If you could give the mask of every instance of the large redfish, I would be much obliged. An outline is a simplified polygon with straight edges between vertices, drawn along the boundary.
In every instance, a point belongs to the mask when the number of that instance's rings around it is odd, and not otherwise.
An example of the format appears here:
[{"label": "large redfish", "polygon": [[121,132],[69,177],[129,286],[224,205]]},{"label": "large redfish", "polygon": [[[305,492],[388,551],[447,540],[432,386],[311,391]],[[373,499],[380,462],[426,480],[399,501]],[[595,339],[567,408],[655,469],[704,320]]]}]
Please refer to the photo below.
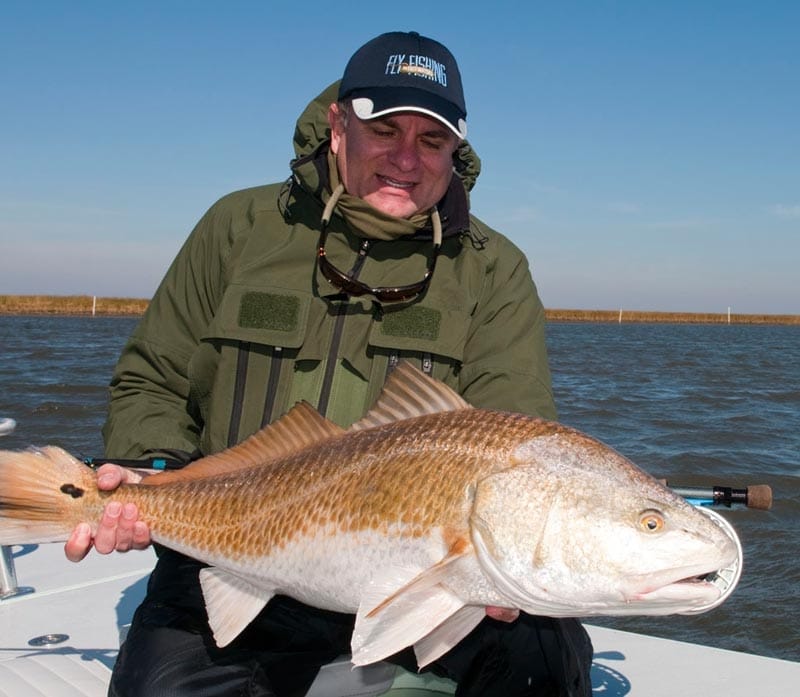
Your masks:
[{"label": "large redfish", "polygon": [[352,644],[353,663],[366,665],[413,645],[423,666],[459,642],[482,618],[487,605],[517,608],[532,614],[571,616],[692,613],[712,607],[721,591],[703,577],[736,561],[738,549],[729,533],[609,447],[564,425],[518,414],[472,408],[452,390],[405,364],[393,371],[374,409],[346,432],[304,404],[234,448],[202,459],[180,471],[150,476],[144,484],[123,486],[111,494],[97,491],[94,472],[59,448],[0,453],[0,544],[64,541],[79,521],[99,521],[103,506],[112,499],[135,502],[155,541],[210,564],[200,574],[210,625],[219,646],[231,642],[275,594],[285,594],[316,607],[357,614]]}]

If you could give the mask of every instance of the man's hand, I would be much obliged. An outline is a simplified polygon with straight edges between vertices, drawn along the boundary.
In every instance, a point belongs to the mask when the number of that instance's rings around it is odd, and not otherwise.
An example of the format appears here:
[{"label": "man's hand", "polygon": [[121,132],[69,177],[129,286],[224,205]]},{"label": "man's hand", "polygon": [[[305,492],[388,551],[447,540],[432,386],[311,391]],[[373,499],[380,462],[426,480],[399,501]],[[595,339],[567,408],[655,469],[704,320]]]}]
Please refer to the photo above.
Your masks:
[{"label": "man's hand", "polygon": [[[134,503],[111,502],[106,507],[101,520],[93,539],[89,523],[80,523],[65,544],[65,555],[70,561],[77,562],[85,558],[93,546],[100,554],[107,554],[113,551],[125,552],[134,549],[145,549],[151,543],[148,525],[138,519],[138,510]],[[123,483],[138,483],[143,477],[134,471],[111,464],[105,464],[97,470],[97,484],[99,489],[107,491],[113,490]]]},{"label": "man's hand", "polygon": [[520,611],[516,609],[507,608],[492,606],[486,606],[486,615],[493,619],[509,623],[514,621],[519,617]]}]

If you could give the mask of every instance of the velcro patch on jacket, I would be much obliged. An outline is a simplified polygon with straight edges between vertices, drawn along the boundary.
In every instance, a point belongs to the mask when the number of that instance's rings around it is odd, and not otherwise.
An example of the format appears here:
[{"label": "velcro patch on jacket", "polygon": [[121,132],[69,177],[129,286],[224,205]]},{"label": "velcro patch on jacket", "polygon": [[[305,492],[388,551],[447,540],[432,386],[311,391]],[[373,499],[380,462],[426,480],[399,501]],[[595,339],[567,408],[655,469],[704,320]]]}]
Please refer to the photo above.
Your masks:
[{"label": "velcro patch on jacket", "polygon": [[441,321],[441,312],[430,308],[419,306],[413,306],[396,311],[388,312],[383,317],[381,331],[384,335],[393,336],[399,336],[433,341],[438,339]]},{"label": "velcro patch on jacket", "polygon": [[238,321],[239,327],[251,329],[268,329],[282,331],[291,331],[297,328],[299,312],[299,299],[291,295],[250,291],[243,295],[240,302]]}]

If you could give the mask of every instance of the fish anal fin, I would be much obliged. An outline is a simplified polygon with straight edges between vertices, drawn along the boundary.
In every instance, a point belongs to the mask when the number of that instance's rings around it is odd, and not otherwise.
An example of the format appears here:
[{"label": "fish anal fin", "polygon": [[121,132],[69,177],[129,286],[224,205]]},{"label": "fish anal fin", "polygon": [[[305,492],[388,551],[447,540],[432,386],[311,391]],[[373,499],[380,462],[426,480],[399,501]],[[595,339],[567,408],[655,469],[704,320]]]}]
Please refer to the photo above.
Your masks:
[{"label": "fish anal fin", "polygon": [[482,621],[486,615],[484,606],[466,605],[458,610],[432,631],[414,644],[414,650],[419,668],[423,668],[440,657],[454,647]]},{"label": "fish anal fin", "polygon": [[390,373],[376,402],[365,416],[350,427],[350,431],[359,431],[419,416],[449,411],[472,409],[471,405],[452,389],[443,383],[427,375],[404,360]]},{"label": "fish anal fin", "polygon": [[416,643],[464,607],[465,603],[447,584],[452,564],[472,552],[471,545],[459,537],[452,540],[449,553],[439,562],[425,569],[395,566],[386,568],[383,572],[377,575],[363,592],[352,638],[351,647],[354,665],[363,665],[380,660]]},{"label": "fish anal fin", "polygon": [[369,617],[360,609],[357,615],[351,643],[352,661],[354,665],[366,665],[386,658],[409,646],[416,644],[449,618],[457,614],[465,604],[456,595],[441,585],[437,585],[415,590],[395,599],[393,603],[384,608],[378,615]]},{"label": "fish anal fin", "polygon": [[264,466],[275,460],[328,440],[344,433],[344,429],[322,416],[306,401],[298,403],[279,419],[258,431],[237,445],[215,454],[204,457],[178,470],[173,470],[144,478],[141,483],[155,486],[176,481],[186,481],[233,472],[257,466]]},{"label": "fish anal fin", "polygon": [[208,567],[200,570],[199,577],[206,605],[209,624],[218,647],[226,646],[240,634],[266,605],[275,593],[258,588],[246,580],[216,567]]}]

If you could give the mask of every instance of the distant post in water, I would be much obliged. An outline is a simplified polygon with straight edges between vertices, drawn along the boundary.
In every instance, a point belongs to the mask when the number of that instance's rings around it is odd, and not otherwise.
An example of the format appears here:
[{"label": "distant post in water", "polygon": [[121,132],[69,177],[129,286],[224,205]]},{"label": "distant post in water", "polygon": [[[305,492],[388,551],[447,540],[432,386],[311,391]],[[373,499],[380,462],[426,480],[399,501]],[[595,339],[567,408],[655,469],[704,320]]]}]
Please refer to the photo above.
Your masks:
[{"label": "distant post in water", "polygon": [[92,309],[92,316],[95,316],[96,312],[96,295],[93,296]]}]

